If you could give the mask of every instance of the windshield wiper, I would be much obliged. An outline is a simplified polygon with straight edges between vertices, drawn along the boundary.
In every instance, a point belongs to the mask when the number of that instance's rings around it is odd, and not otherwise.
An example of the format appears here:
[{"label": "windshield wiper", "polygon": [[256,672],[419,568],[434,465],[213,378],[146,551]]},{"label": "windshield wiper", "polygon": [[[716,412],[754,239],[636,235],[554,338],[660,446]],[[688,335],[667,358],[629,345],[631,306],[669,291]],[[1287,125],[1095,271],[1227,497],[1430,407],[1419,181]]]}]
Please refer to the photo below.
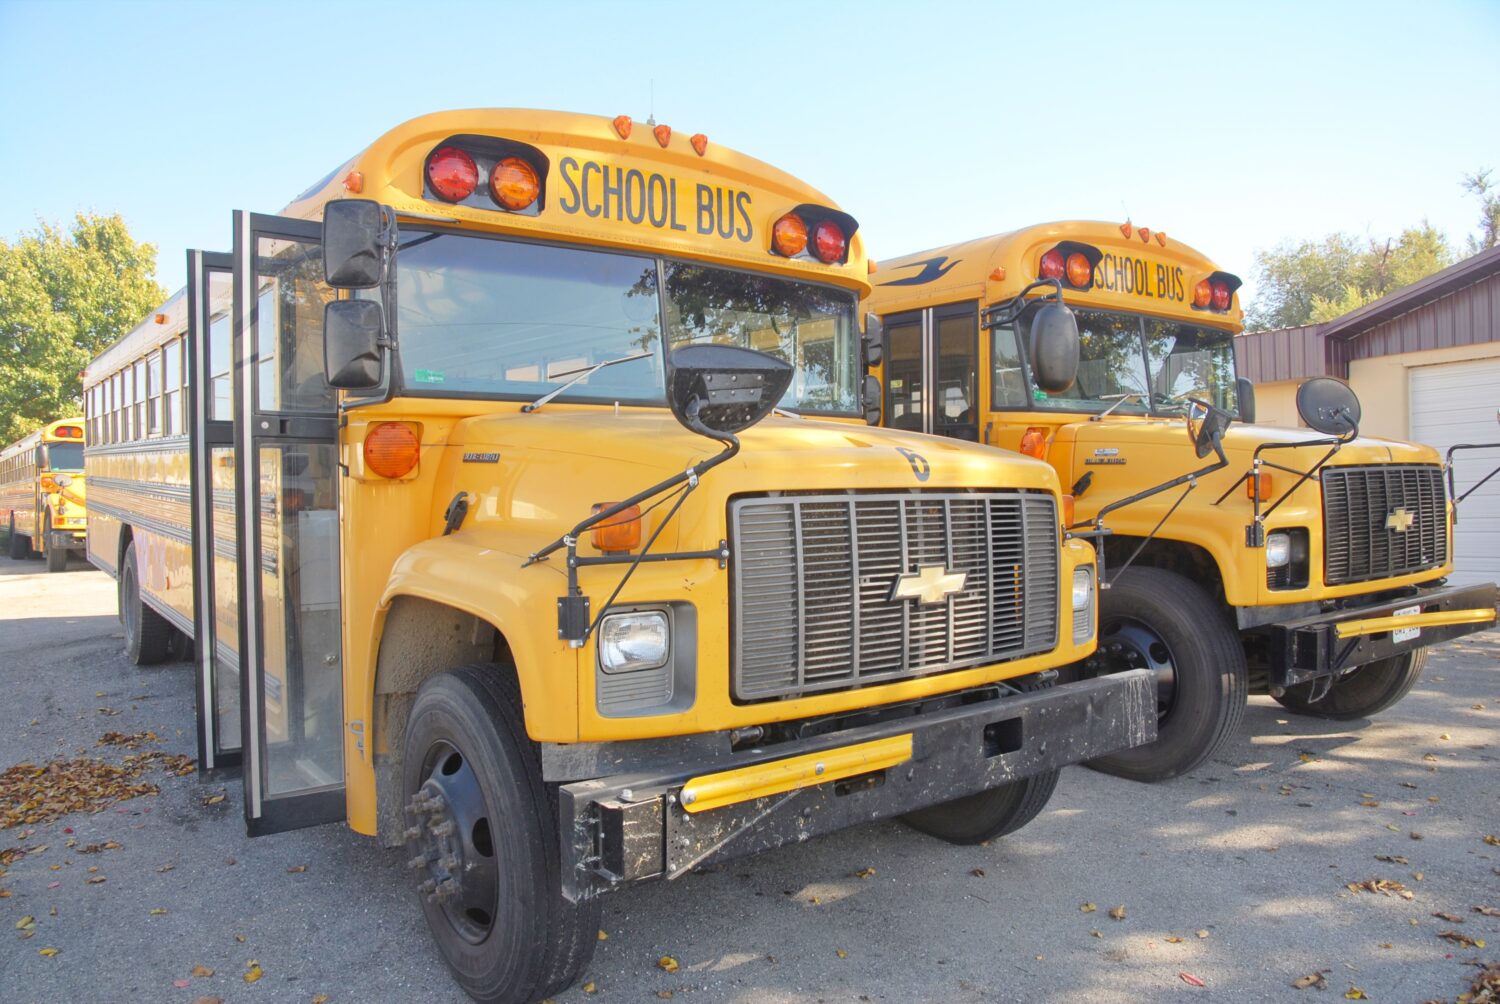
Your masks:
[{"label": "windshield wiper", "polygon": [[1101,413],[1090,417],[1090,421],[1100,421],[1125,402],[1134,398],[1139,398],[1144,395],[1140,392],[1131,392],[1122,394],[1101,395],[1099,400],[1114,400],[1114,403]]},{"label": "windshield wiper", "polygon": [[574,375],[572,379],[521,408],[522,413],[533,413],[565,391],[603,368],[640,359],[653,357],[656,353],[648,351],[628,356],[608,360],[577,370],[571,370],[556,374],[554,378],[559,378]]}]

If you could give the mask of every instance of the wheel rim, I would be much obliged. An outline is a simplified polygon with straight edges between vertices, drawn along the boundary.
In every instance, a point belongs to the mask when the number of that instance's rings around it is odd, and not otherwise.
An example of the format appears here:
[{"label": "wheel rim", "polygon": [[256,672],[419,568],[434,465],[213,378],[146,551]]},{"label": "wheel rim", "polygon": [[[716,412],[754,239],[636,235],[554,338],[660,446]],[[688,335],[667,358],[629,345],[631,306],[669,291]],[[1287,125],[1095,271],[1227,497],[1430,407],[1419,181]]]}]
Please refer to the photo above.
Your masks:
[{"label": "wheel rim", "polygon": [[1086,664],[1095,669],[1097,675],[1107,675],[1139,668],[1150,669],[1155,683],[1158,724],[1164,722],[1169,716],[1175,703],[1176,691],[1176,671],[1171,649],[1155,630],[1141,622],[1130,619],[1116,619],[1101,626],[1096,654]]},{"label": "wheel rim", "polygon": [[456,934],[473,945],[482,942],[492,932],[498,897],[498,871],[491,824],[480,781],[467,758],[455,745],[443,739],[433,743],[423,760],[422,783],[406,807],[413,824],[406,832],[407,845],[414,855],[407,864],[422,873],[419,892],[440,910]]},{"label": "wheel rim", "polygon": [[136,633],[136,621],[138,613],[136,606],[137,595],[136,594],[134,569],[131,564],[126,564],[120,580],[122,597],[121,607],[122,619],[127,643],[133,643]]}]

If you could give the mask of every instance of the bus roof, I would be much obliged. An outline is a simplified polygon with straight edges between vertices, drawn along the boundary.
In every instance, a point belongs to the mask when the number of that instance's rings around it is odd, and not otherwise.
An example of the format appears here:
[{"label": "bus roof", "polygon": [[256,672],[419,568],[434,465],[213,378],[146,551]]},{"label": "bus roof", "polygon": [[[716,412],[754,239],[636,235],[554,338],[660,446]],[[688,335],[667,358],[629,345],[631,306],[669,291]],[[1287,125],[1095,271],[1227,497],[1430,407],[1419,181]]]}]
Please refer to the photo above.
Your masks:
[{"label": "bus roof", "polygon": [[[781,257],[770,252],[771,227],[785,212],[807,205],[840,211],[823,193],[779,169],[696,134],[596,115],[528,109],[489,108],[433,112],[396,125],[284,207],[280,215],[320,220],[327,201],[351,197],[373,199],[394,208],[404,224],[453,224],[466,230],[589,244],[658,255],[677,256],[835,284],[863,295],[869,293],[869,272],[861,233],[849,235],[847,259],[842,265]],[[530,215],[441,201],[424,191],[424,171],[428,154],[460,136],[502,141],[538,149],[546,160],[540,212]],[[180,292],[92,361],[85,373],[86,385],[186,329],[185,291]]]},{"label": "bus roof", "polygon": [[[85,418],[77,417],[55,420],[19,439],[0,450],[0,461],[8,459],[16,454],[35,447],[43,442],[83,442],[83,430],[85,426]],[[78,436],[57,436],[55,430],[64,425],[76,427]]]},{"label": "bus roof", "polygon": [[[1196,324],[1240,328],[1243,315],[1236,295],[1228,313],[1208,313],[1191,309],[1191,292],[1196,282],[1220,270],[1206,255],[1185,244],[1151,230],[1105,221],[1062,221],[1039,224],[881,261],[868,305],[881,314],[970,299],[990,304],[1012,297],[1037,277],[1041,255],[1065,240],[1091,246],[1106,255],[1100,266],[1129,264],[1144,270],[1150,281],[1144,293],[1109,290],[1097,285],[1089,290],[1066,289],[1064,298],[1071,304],[1191,319]],[[1157,297],[1158,276],[1166,283]],[[1179,281],[1188,299],[1178,297]]]}]

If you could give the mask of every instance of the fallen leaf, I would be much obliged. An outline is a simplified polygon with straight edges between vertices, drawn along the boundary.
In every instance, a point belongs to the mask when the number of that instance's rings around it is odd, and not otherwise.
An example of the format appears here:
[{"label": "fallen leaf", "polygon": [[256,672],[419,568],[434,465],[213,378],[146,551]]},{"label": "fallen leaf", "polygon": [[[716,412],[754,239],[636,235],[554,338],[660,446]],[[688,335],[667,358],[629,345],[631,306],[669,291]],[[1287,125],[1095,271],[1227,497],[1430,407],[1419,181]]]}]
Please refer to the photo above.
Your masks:
[{"label": "fallen leaf", "polygon": [[60,950],[54,947],[46,947],[38,950],[39,956],[50,958],[59,954]]},{"label": "fallen leaf", "polygon": [[238,943],[244,943],[246,940],[246,936],[239,934],[234,935],[235,939]]},{"label": "fallen leaf", "polygon": [[149,911],[150,915],[157,916],[167,914],[168,911],[164,908],[156,907],[158,908],[153,908]]},{"label": "fallen leaf", "polygon": [[261,979],[264,974],[262,969],[257,961],[251,960],[247,965],[247,969],[242,978],[247,984],[256,982]]},{"label": "fallen leaf", "polygon": [[1312,762],[1314,758],[1311,754],[1305,753],[1300,753],[1298,759],[1304,763]]},{"label": "fallen leaf", "polygon": [[179,979],[171,981],[171,983],[174,988],[185,988],[189,986],[191,981],[187,979]]},{"label": "fallen leaf", "polygon": [[1309,987],[1314,987],[1321,989],[1326,988],[1326,978],[1322,972],[1315,972],[1292,981],[1291,986],[1297,989],[1305,989]]},{"label": "fallen leaf", "polygon": [[1207,939],[1209,936],[1209,931],[1205,929],[1201,929],[1195,932],[1197,938],[1202,939]]},{"label": "fallen leaf", "polygon": [[1410,839],[1416,841],[1424,839],[1424,835],[1416,831],[1412,831],[1408,834]]},{"label": "fallen leaf", "polygon": [[220,803],[224,801],[225,795],[221,793],[217,793],[207,796],[202,800],[202,804],[206,806]]},{"label": "fallen leaf", "polygon": [[[1369,879],[1362,882],[1347,883],[1346,887],[1353,893],[1366,892],[1373,894],[1377,893],[1385,895],[1398,894],[1405,892],[1407,888],[1401,883],[1393,880],[1381,879]],[[1403,898],[1410,898],[1409,894]]]},{"label": "fallen leaf", "polygon": [[1376,800],[1365,800],[1360,802],[1360,805],[1366,807],[1379,807],[1380,802]]},{"label": "fallen leaf", "polygon": [[1098,938],[1102,938],[1102,933],[1097,930],[1092,930],[1088,933],[1093,937]]},{"label": "fallen leaf", "polygon": [[1492,917],[1500,917],[1500,909],[1484,906],[1472,906],[1471,911],[1482,915]]},{"label": "fallen leaf", "polygon": [[49,883],[47,887],[49,891],[60,887],[61,883],[60,881],[54,881]]},{"label": "fallen leaf", "polygon": [[1354,1000],[1364,1000],[1368,998],[1363,990],[1352,985],[1349,990],[1344,993],[1344,998]]},{"label": "fallen leaf", "polygon": [[1096,904],[1090,902],[1082,903],[1079,908],[1082,913],[1091,913],[1097,910]]},{"label": "fallen leaf", "polygon": [[1493,846],[1500,846],[1500,837],[1493,834],[1487,834],[1482,838],[1484,843]]},{"label": "fallen leaf", "polygon": [[672,991],[668,990],[661,990],[656,992],[656,996],[660,999],[670,999],[674,996]]},{"label": "fallen leaf", "polygon": [[1432,917],[1444,920],[1450,923],[1463,923],[1463,918],[1454,914],[1442,912],[1435,912],[1431,914]]},{"label": "fallen leaf", "polygon": [[985,877],[985,871],[981,868],[975,868],[970,871],[971,876],[980,878]]},{"label": "fallen leaf", "polygon": [[156,873],[165,873],[174,870],[176,864],[168,863],[156,868]]},{"label": "fallen leaf", "polygon": [[237,860],[232,856],[226,856],[223,863],[227,866],[233,866],[237,864]]},{"label": "fallen leaf", "polygon": [[1485,942],[1481,939],[1476,939],[1455,930],[1439,932],[1437,936],[1466,948],[1485,948]]},{"label": "fallen leaf", "polygon": [[1375,860],[1383,862],[1405,865],[1409,864],[1408,858],[1398,855],[1375,855]]},{"label": "fallen leaf", "polygon": [[289,867],[285,870],[289,873],[305,873],[307,870],[307,865],[303,864]]},{"label": "fallen leaf", "polygon": [[1164,939],[1167,943],[1176,944],[1182,943],[1185,940],[1179,936],[1168,936]]},{"label": "fallen leaf", "polygon": [[864,879],[868,879],[876,874],[875,868],[871,867],[866,867],[853,873],[855,878]]},{"label": "fallen leaf", "polygon": [[1119,905],[1109,910],[1108,915],[1113,919],[1117,921],[1121,921],[1125,919],[1126,913],[1126,909],[1124,905]]},{"label": "fallen leaf", "polygon": [[658,967],[664,971],[670,973],[676,972],[680,967],[678,960],[670,956],[662,956],[657,963]]},{"label": "fallen leaf", "polygon": [[222,998],[214,996],[203,996],[197,999],[191,1004],[225,1004]]},{"label": "fallen leaf", "polygon": [[99,884],[103,883],[107,880],[106,876],[100,875],[94,875],[89,877],[85,880],[87,884]]},{"label": "fallen leaf", "polygon": [[215,975],[215,970],[209,967],[201,965],[195,965],[191,971],[191,975],[196,978],[207,978]]},{"label": "fallen leaf", "polygon": [[1183,982],[1196,987],[1205,987],[1206,983],[1199,977],[1191,973],[1185,971],[1181,971],[1177,974]]},{"label": "fallen leaf", "polygon": [[[591,981],[583,984],[581,988],[585,993],[592,994],[597,992],[597,984]],[[315,1004],[317,1004],[317,998],[314,998]],[[326,1001],[326,996],[322,999]]]},{"label": "fallen leaf", "polygon": [[24,930],[29,928],[34,925],[35,921],[34,917],[30,915],[25,915],[15,925],[16,929]]},{"label": "fallen leaf", "polygon": [[846,959],[848,956],[848,952],[841,948],[837,948],[836,953],[837,957],[841,959]]},{"label": "fallen leaf", "polygon": [[608,940],[609,936],[605,930],[601,929],[597,931],[597,941],[604,941]]}]

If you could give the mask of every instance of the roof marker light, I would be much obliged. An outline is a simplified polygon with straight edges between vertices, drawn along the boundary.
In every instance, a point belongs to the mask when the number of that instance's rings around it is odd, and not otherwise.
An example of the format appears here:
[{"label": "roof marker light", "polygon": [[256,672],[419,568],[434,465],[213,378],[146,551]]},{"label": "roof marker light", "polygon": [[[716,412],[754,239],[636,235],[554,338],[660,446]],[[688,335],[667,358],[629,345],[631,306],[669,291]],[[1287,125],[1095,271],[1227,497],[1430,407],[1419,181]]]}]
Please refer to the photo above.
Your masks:
[{"label": "roof marker light", "polygon": [[631,133],[633,124],[632,119],[626,115],[619,115],[612,120],[613,127],[621,139],[628,139]]},{"label": "roof marker light", "polygon": [[1133,229],[1131,223],[1128,221],[1120,225],[1119,229],[1125,238],[1128,239],[1133,235]]},{"label": "roof marker light", "polygon": [[157,313],[154,317],[154,323],[161,325],[165,325],[168,321],[168,315],[164,313]]},{"label": "roof marker light", "polygon": [[654,127],[653,134],[661,147],[666,148],[670,142],[672,131],[669,125],[662,124]]},{"label": "roof marker light", "polygon": [[1151,231],[1148,227],[1139,228],[1138,235],[1143,243],[1148,243],[1150,238]]},{"label": "roof marker light", "polygon": [[1166,235],[1160,231],[1156,231],[1154,235],[1159,245],[1165,247],[1166,245]]},{"label": "roof marker light", "polygon": [[875,274],[878,270],[877,262],[873,259],[867,259],[867,274]]},{"label": "roof marker light", "polygon": [[353,194],[362,194],[364,181],[362,172],[356,171],[350,171],[343,180],[343,186],[345,190]]},{"label": "roof marker light", "polygon": [[690,136],[690,143],[693,148],[700,157],[705,156],[708,143],[708,139],[705,134],[700,133]]},{"label": "roof marker light", "polygon": [[989,275],[990,280],[997,282],[1003,282],[1006,278],[1006,269],[1002,266],[996,266]]}]

